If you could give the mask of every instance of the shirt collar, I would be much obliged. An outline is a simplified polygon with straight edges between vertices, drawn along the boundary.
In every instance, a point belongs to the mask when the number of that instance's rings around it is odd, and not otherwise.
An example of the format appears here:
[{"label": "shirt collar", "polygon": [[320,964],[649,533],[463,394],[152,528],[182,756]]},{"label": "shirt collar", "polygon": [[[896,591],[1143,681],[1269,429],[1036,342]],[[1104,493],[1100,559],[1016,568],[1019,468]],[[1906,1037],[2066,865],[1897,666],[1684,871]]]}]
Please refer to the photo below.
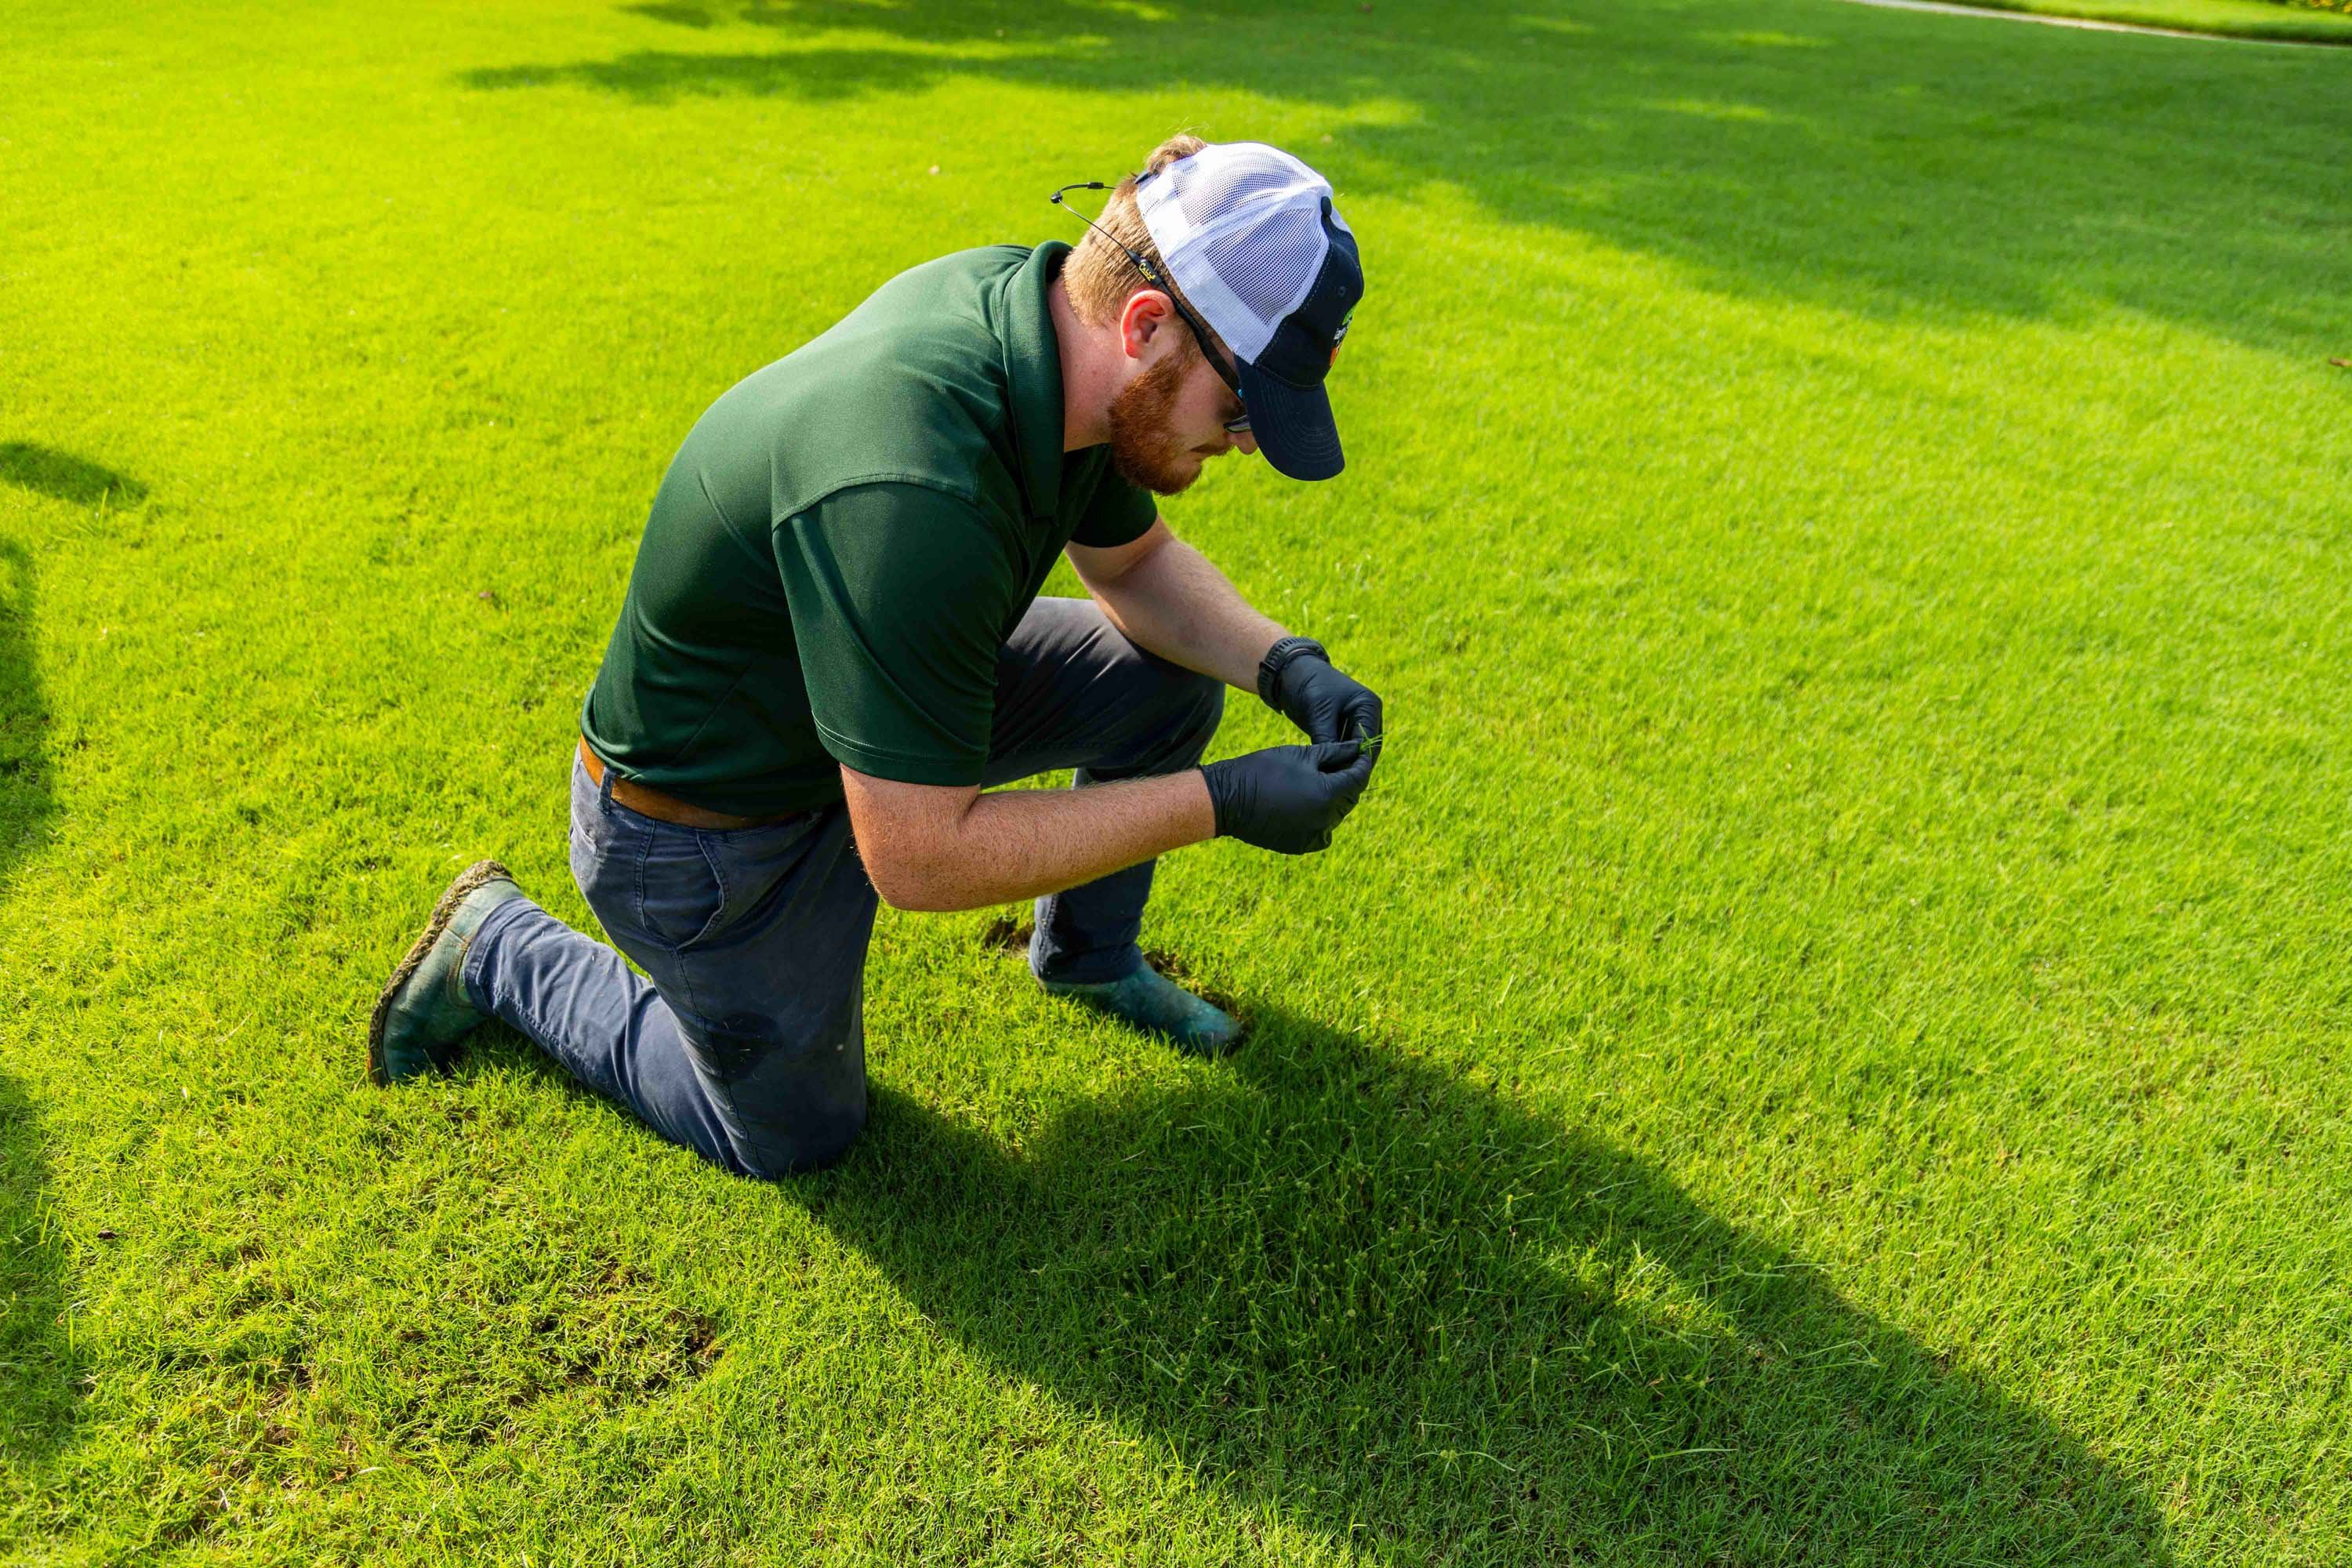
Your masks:
[{"label": "shirt collar", "polygon": [[1000,338],[1009,392],[1008,409],[1011,434],[1030,511],[1034,518],[1050,521],[1057,515],[1064,454],[1062,447],[1065,409],[1058,345],[1048,301],[1049,288],[1071,246],[1059,240],[1037,245],[1027,260],[1007,278],[1003,288]]}]

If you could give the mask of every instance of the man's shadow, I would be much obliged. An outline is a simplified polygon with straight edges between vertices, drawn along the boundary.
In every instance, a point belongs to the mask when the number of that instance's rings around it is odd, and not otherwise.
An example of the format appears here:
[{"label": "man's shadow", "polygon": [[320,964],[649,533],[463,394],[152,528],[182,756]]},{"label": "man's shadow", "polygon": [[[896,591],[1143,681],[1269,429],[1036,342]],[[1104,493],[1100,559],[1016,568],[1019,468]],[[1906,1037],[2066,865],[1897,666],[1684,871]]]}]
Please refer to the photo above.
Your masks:
[{"label": "man's shadow", "polygon": [[1235,1500],[1387,1560],[1571,1561],[1637,1549],[1741,1561],[2127,1563],[2168,1561],[2160,1523],[2144,1492],[2043,1417],[1968,1370],[1965,1345],[1928,1348],[1848,1301],[1784,1247],[1708,1212],[1649,1160],[1572,1122],[1550,1120],[1423,1063],[1276,1009],[1265,1013],[1238,1057],[1181,1087],[1082,1102],[1018,1150],[885,1088],[864,1143],[838,1171],[782,1189],[886,1271],[919,1309],[981,1358],[1132,1429],[1161,1434],[1185,1463]]}]

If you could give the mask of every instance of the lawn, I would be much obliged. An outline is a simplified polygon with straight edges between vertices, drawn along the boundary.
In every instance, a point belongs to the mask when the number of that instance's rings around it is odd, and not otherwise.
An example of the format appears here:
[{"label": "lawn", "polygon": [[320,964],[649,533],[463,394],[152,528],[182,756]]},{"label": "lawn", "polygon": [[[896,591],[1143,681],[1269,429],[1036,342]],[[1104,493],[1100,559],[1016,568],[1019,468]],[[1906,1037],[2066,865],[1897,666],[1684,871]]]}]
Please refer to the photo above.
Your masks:
[{"label": "lawn", "polygon": [[[2352,55],[2075,32],[1801,0],[1265,6],[1145,3],[32,7],[8,2],[0,178],[0,1557],[77,1563],[2338,1563],[2352,1535],[2352,1129],[2347,1129],[2352,384]],[[1239,1056],[1198,1064],[1039,994],[992,933],[1007,912],[882,917],[867,982],[875,1122],[842,1169],[772,1187],[707,1170],[492,1031],[452,1079],[381,1092],[362,1079],[374,992],[451,872],[492,853],[567,919],[567,753],[662,465],[703,406],[910,264],[966,245],[1077,237],[1048,190],[1122,172],[1174,128],[1290,146],[1334,179],[1370,284],[1334,384],[1350,468],[1318,488],[1230,458],[1167,513],[1271,614],[1319,637],[1388,700],[1393,734],[1372,792],[1328,854],[1289,861],[1221,843],[1166,861],[1147,941],[1254,1019]],[[1219,754],[1283,740],[1280,720],[1235,693]]]}]

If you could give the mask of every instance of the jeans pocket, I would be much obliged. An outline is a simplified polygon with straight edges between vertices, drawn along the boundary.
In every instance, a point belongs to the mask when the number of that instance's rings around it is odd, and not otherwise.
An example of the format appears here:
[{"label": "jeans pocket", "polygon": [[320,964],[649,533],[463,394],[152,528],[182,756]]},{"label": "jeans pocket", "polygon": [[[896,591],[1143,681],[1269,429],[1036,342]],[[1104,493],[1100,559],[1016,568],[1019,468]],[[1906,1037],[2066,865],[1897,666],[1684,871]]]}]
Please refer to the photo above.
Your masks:
[{"label": "jeans pocket", "polygon": [[727,890],[723,872],[695,830],[684,829],[646,835],[637,861],[636,913],[640,928],[677,952],[687,951],[709,935],[725,912]]},{"label": "jeans pocket", "polygon": [[575,811],[570,837],[570,863],[575,884],[608,938],[625,947],[636,935],[639,842],[596,818],[593,799],[586,812]]}]

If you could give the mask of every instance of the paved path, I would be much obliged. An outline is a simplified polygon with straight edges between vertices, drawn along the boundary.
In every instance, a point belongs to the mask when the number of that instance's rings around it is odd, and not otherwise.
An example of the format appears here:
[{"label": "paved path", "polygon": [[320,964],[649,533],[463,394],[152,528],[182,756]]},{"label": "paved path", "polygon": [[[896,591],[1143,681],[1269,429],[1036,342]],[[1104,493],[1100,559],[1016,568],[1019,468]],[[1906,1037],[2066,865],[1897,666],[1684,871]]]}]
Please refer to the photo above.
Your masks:
[{"label": "paved path", "polygon": [[1849,0],[1853,3],[1895,9],[2003,19],[2082,29],[2113,31],[2227,43],[2299,47],[2342,48],[2347,45],[2307,40],[2247,37],[2169,28],[2135,23],[2059,16],[2011,10],[1947,3],[1943,0]]}]

